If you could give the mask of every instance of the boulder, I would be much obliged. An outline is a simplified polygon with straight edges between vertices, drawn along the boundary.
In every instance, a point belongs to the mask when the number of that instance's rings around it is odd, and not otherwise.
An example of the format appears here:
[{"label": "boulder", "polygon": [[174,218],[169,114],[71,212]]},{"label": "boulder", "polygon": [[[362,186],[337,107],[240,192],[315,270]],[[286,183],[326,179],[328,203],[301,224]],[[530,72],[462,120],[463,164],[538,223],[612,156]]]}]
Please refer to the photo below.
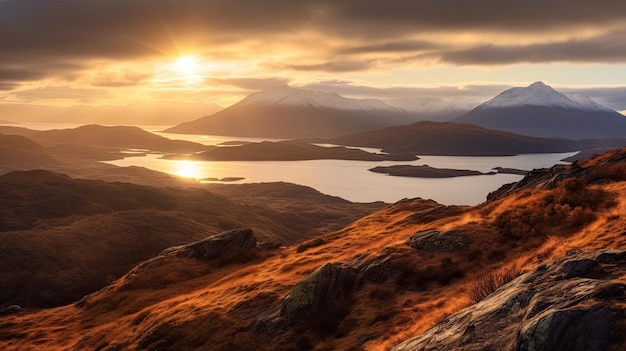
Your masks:
[{"label": "boulder", "polygon": [[0,316],[4,315],[8,315],[13,314],[24,311],[24,310],[21,306],[17,305],[11,305],[7,307],[0,310]]},{"label": "boulder", "polygon": [[565,258],[542,265],[508,283],[480,302],[454,314],[419,336],[407,340],[394,347],[392,351],[456,350],[460,351],[487,350],[543,351],[551,350],[594,351],[607,350],[611,343],[611,333],[616,326],[623,324],[626,313],[622,303],[626,294],[622,276],[626,273],[626,251],[604,250],[590,253],[579,252]]},{"label": "boulder", "polygon": [[462,230],[455,229],[446,231],[430,230],[421,231],[416,233],[411,236],[407,243],[410,247],[421,250],[440,252],[455,251],[468,246],[469,241]]},{"label": "boulder", "polygon": [[265,311],[257,320],[254,327],[255,331],[270,334],[277,334],[283,332],[288,326],[297,325],[302,325],[313,328],[322,333],[332,332],[347,313],[350,302],[351,294],[358,288],[360,281],[357,270],[351,266],[339,263],[326,263],[293,286],[289,293],[282,301],[278,309]]},{"label": "boulder", "polygon": [[251,229],[241,228],[227,231],[211,236],[199,241],[184,245],[168,248],[161,252],[159,256],[165,256],[176,255],[174,256],[193,258],[208,261],[227,255],[232,255],[249,250],[256,247],[256,240]]}]

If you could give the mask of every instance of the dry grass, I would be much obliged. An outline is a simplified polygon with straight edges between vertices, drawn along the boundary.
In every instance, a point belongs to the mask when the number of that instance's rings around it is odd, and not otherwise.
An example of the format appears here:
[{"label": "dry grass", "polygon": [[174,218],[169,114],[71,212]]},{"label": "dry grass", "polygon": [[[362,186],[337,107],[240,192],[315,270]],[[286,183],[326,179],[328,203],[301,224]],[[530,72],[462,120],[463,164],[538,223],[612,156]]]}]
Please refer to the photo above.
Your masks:
[{"label": "dry grass", "polygon": [[[324,245],[311,245],[299,252],[296,247],[285,249],[271,256],[245,263],[237,262],[201,275],[191,275],[189,279],[162,286],[148,282],[121,295],[114,291],[102,293],[93,301],[118,307],[114,309],[80,309],[70,306],[2,318],[0,325],[0,349],[92,350],[103,344],[122,345],[123,349],[137,348],[139,342],[159,348],[159,342],[170,340],[169,348],[185,351],[202,348],[219,350],[263,348],[275,350],[301,349],[332,350],[387,350],[406,339],[419,334],[451,314],[484,297],[518,274],[542,261],[562,256],[571,248],[592,249],[609,247],[626,248],[626,224],[620,219],[626,216],[626,182],[599,186],[573,187],[573,195],[564,187],[550,191],[531,190],[451,217],[444,216],[423,224],[405,219],[434,205],[417,201],[408,201],[385,208],[352,224],[340,231],[323,235]],[[250,326],[259,312],[278,306],[294,284],[325,262],[351,262],[365,256],[370,258],[387,254],[394,258],[392,266],[402,272],[398,280],[376,284],[367,282],[351,296],[350,304],[330,328],[322,333],[305,325],[292,328],[285,333],[270,337],[249,332]],[[597,191],[605,195],[617,194],[612,207],[606,206],[604,195],[594,211],[595,220],[574,225],[545,227],[542,235],[525,235],[515,240],[505,240],[496,221],[507,211],[536,213],[557,204],[563,206],[562,199],[574,210],[576,201],[590,208]],[[412,233],[427,229],[463,229],[472,243],[461,253],[432,253],[410,249],[404,243]],[[171,266],[173,270],[192,273],[201,269],[187,265],[182,259]],[[151,278],[168,280],[177,273],[165,270]],[[78,343],[82,335],[93,335],[92,339]]]},{"label": "dry grass", "polygon": [[469,290],[469,298],[475,303],[479,302],[494,292],[499,288],[509,282],[524,272],[521,269],[517,264],[514,264],[509,266],[496,269],[490,271],[476,279],[472,284]]}]

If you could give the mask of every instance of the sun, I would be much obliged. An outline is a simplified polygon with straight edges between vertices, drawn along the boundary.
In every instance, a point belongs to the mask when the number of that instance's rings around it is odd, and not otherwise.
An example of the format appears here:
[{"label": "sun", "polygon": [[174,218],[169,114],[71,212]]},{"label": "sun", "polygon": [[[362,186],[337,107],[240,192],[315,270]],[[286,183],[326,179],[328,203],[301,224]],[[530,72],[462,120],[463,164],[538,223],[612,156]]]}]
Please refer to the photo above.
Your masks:
[{"label": "sun", "polygon": [[188,84],[193,84],[201,82],[203,80],[202,69],[201,65],[197,57],[192,55],[186,55],[178,58],[170,67],[172,72],[181,80]]}]

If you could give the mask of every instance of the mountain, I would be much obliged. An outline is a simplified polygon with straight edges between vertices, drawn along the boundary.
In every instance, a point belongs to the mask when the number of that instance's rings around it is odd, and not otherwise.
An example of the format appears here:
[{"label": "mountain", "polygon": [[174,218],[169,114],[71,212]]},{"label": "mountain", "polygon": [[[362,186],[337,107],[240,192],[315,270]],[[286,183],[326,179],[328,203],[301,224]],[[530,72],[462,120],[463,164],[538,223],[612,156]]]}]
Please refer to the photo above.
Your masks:
[{"label": "mountain", "polygon": [[618,137],[626,137],[626,117],[615,111],[600,105],[588,97],[577,95],[569,96],[559,92],[541,82],[536,82],[527,87],[518,87],[507,90],[463,115],[453,120],[453,122],[474,124],[485,128],[509,131],[519,134],[542,137],[562,137],[572,139],[598,139]]},{"label": "mountain", "polygon": [[432,97],[412,97],[410,98],[397,98],[385,99],[384,102],[395,107],[401,108],[414,115],[414,120],[435,121],[443,122],[452,120],[468,112],[481,103],[479,101],[470,99],[458,99],[446,101],[440,98]]},{"label": "mountain", "polygon": [[115,126],[86,125],[75,128],[49,130],[41,131],[18,127],[0,126],[0,132],[7,134],[22,135],[32,140],[45,147],[49,147],[67,144],[86,146],[114,148],[137,149],[156,151],[179,153],[188,153],[201,151],[211,148],[201,144],[179,140],[172,140],[146,131],[138,127],[126,126]]},{"label": "mountain", "polygon": [[[287,247],[268,249],[258,243],[257,231],[241,228],[210,234],[154,253],[103,288],[69,305],[51,309],[24,309],[11,305],[0,311],[0,349],[13,350],[261,350],[422,350],[623,350],[626,346],[626,309],[624,302],[626,189],[626,148],[572,165],[563,165],[550,170],[552,182],[548,187],[541,184],[547,175],[529,173],[526,184],[502,197],[471,207],[444,206],[428,200],[406,199],[382,208],[342,228]],[[0,273],[26,275],[30,284],[39,281],[22,272],[21,259],[40,270],[65,264],[64,256],[89,258],[100,254],[100,247],[84,250],[91,240],[74,240],[56,250],[56,237],[13,232],[6,254],[11,264]],[[118,252],[148,243],[133,240],[135,233],[176,229],[167,219],[148,220],[144,227],[131,225],[108,228],[127,212],[113,212],[109,220],[91,228],[89,219],[71,231],[77,234],[102,232],[122,239]],[[31,241],[58,255],[55,260],[43,261],[29,260],[28,255],[38,253],[11,246],[21,241]],[[58,202],[34,192],[26,212],[48,209]],[[228,213],[227,208],[207,207],[196,200],[195,211]],[[62,236],[71,218],[60,217],[55,235]],[[76,278],[62,269],[58,273],[64,284]],[[95,266],[98,271],[112,261],[105,250],[103,264]],[[43,231],[56,222],[46,222],[36,228]],[[188,220],[180,225],[195,226],[201,222]],[[12,181],[24,180],[24,174],[15,174]],[[273,191],[252,191],[262,197]],[[84,207],[87,211],[98,207],[95,203]],[[37,290],[44,295],[58,290]],[[277,195],[291,195],[291,189]],[[176,197],[176,188],[167,193]]]},{"label": "mountain", "polygon": [[183,123],[165,130],[169,133],[209,134],[253,137],[286,138],[329,137],[386,126],[406,124],[414,121],[411,113],[401,108],[395,107],[378,100],[345,98],[335,93],[331,93],[293,88],[286,85],[252,94],[239,102],[215,114],[192,121]]}]

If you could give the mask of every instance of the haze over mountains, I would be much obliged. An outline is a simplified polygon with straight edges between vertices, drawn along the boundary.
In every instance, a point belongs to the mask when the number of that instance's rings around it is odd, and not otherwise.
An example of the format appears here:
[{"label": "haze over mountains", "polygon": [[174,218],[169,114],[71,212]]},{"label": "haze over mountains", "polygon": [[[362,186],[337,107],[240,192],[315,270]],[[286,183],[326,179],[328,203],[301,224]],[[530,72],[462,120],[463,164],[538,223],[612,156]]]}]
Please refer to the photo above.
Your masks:
[{"label": "haze over mountains", "polygon": [[473,102],[463,101],[448,104],[439,99],[419,98],[382,101],[374,99],[348,99],[337,94],[293,88],[286,85],[252,94],[234,105],[215,114],[169,128],[165,132],[178,133],[210,134],[255,137],[292,138],[334,137],[351,133],[371,130],[383,127],[405,125],[424,120],[437,121],[451,120],[458,123],[468,123],[486,128],[513,132],[518,134],[542,137],[560,137],[572,139],[595,139],[619,137],[626,137],[626,117],[611,109],[603,106],[585,96],[563,94],[538,81],[526,88],[513,88],[472,109]]},{"label": "haze over mountains", "polygon": [[[430,115],[440,118],[442,114],[455,116],[460,113],[449,106],[441,103],[436,107],[430,106],[426,112],[418,111],[415,106],[406,107],[394,106],[377,99],[352,99],[343,97],[337,94],[294,88],[286,85],[252,94],[239,102],[213,115],[204,117],[194,121],[183,123],[165,131],[172,133],[198,133],[238,136],[284,138],[331,137],[353,132],[373,129],[387,126],[408,124],[420,120],[428,119]],[[451,111],[444,111],[447,107]]]}]

